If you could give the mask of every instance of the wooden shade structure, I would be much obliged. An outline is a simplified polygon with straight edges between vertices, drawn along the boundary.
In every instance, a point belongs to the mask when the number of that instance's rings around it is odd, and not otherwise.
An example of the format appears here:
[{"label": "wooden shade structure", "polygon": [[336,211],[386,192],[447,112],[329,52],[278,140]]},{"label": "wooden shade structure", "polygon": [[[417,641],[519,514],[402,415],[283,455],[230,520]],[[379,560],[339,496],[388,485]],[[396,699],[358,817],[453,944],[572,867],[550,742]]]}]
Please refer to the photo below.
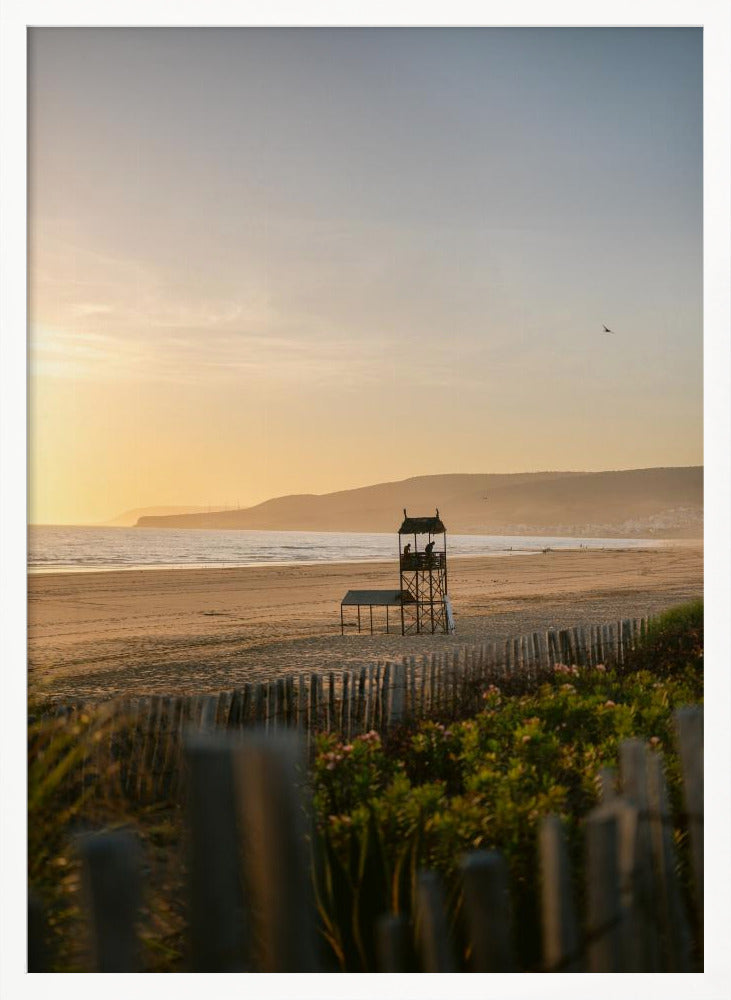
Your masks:
[{"label": "wooden shade structure", "polygon": [[341,602],[341,634],[343,634],[346,624],[344,620],[344,607],[357,607],[357,631],[361,632],[361,608],[365,607],[369,608],[370,633],[373,634],[373,607],[386,607],[386,632],[389,633],[389,617],[388,608],[395,607],[401,609],[403,602],[408,603],[413,600],[410,594],[397,590],[349,590]]}]

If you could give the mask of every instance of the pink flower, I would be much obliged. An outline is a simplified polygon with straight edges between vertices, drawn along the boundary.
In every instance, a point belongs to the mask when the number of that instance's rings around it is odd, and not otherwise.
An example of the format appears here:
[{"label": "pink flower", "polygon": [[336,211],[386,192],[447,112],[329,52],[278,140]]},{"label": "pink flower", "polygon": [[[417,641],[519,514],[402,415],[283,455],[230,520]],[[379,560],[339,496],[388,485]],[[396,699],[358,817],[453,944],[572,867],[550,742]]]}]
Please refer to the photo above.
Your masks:
[{"label": "pink flower", "polygon": [[616,707],[616,703],[612,700],[608,700],[604,703],[603,707],[607,708],[611,708]]},{"label": "pink flower", "polygon": [[595,666],[595,670],[599,672],[606,672],[606,668],[604,664],[598,664]]}]

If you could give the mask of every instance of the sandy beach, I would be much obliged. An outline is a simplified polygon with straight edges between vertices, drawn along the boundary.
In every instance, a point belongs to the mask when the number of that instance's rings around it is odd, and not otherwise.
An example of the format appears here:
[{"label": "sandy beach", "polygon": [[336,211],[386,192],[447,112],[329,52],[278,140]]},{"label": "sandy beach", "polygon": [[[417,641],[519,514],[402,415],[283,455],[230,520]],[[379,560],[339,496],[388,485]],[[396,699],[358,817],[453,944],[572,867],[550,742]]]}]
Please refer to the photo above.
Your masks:
[{"label": "sandy beach", "polygon": [[[581,551],[498,557],[453,558],[450,563],[449,588],[458,629],[454,635],[386,636],[384,609],[374,609],[375,635],[340,629],[340,601],[348,589],[383,589],[399,586],[394,563],[340,564],[207,569],[181,569],[33,575],[29,577],[29,689],[59,702],[96,701],[127,694],[176,694],[213,692],[290,672],[313,672],[503,638],[536,629],[598,623],[655,613],[703,593],[703,552],[701,544],[669,545],[662,549]],[[355,622],[354,608],[345,620]],[[367,608],[362,622],[368,628]]]}]

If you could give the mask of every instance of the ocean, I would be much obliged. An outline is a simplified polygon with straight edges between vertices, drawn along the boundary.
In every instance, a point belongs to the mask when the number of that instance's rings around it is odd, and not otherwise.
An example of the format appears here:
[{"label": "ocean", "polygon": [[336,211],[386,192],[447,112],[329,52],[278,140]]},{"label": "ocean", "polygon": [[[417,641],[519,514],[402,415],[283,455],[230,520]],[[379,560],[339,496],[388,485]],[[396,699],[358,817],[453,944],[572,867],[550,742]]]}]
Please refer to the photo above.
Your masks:
[{"label": "ocean", "polygon": [[[28,530],[28,567],[30,572],[74,572],[148,568],[219,567],[382,561],[397,558],[398,540],[396,533],[365,533],[143,528],[52,526],[31,526]],[[490,555],[512,556],[539,552],[545,549],[614,549],[659,547],[665,544],[660,540],[516,536],[447,535],[447,555],[473,556]]]}]

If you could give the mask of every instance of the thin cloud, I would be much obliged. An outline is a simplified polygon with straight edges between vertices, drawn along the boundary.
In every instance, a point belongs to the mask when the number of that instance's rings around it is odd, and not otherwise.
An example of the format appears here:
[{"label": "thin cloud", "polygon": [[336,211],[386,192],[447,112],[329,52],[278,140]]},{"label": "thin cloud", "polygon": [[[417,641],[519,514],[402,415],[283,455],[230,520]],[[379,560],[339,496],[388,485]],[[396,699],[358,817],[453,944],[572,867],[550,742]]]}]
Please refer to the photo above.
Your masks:
[{"label": "thin cloud", "polygon": [[110,313],[114,310],[112,306],[102,303],[92,303],[83,302],[75,304],[71,310],[78,316],[84,317],[89,316],[96,316]]}]

